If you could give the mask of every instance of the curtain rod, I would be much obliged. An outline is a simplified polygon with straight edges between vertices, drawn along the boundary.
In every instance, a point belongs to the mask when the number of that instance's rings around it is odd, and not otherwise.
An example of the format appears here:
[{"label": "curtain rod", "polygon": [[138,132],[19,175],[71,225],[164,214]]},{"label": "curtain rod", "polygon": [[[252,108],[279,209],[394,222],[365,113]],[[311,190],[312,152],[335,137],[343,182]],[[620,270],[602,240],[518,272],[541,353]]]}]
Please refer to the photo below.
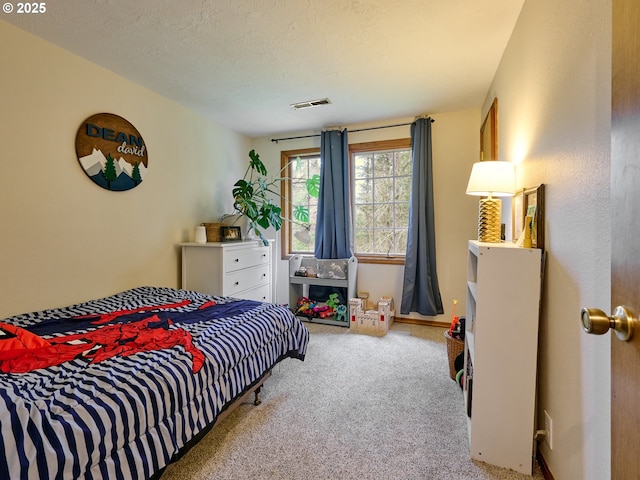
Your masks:
[{"label": "curtain rod", "polygon": [[[348,132],[359,132],[380,129],[411,125],[413,122],[409,123],[405,123],[374,127],[364,128],[352,130],[348,130]],[[271,139],[271,141],[277,143],[280,141],[308,138],[320,137],[320,134],[312,134],[314,135],[297,136],[293,137],[279,138],[275,139]],[[428,117],[416,117],[419,118],[429,118],[432,124],[436,121]]]}]

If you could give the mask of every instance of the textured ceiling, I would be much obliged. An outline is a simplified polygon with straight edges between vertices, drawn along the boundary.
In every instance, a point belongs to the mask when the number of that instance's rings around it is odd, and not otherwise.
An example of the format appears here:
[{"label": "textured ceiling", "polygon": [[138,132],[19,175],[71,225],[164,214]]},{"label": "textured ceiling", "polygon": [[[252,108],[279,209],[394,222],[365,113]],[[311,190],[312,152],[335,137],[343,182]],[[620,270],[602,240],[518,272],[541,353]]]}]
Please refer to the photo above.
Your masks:
[{"label": "textured ceiling", "polygon": [[[121,0],[66,0],[47,3],[46,14],[3,14],[0,18],[199,112],[232,129],[253,137],[457,110],[481,107],[524,0]],[[328,97],[330,105],[295,111],[289,104]]]}]

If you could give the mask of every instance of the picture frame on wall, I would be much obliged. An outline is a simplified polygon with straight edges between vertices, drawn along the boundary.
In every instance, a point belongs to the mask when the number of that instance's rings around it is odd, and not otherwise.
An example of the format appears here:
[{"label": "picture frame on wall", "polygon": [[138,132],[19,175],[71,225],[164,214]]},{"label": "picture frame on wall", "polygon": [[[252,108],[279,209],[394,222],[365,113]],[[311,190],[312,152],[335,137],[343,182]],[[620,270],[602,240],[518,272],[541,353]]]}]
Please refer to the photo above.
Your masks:
[{"label": "picture frame on wall", "polygon": [[522,240],[524,236],[525,220],[526,216],[531,216],[531,239],[532,247],[544,250],[545,246],[545,235],[544,224],[545,220],[544,183],[534,187],[522,189],[515,194],[513,202],[513,239],[517,241],[518,245],[522,245]]},{"label": "picture frame on wall", "polygon": [[238,226],[221,226],[221,238],[222,242],[233,242],[242,240],[241,228]]},{"label": "picture frame on wall", "polygon": [[495,97],[489,109],[480,129],[480,160],[498,160],[498,99]]}]

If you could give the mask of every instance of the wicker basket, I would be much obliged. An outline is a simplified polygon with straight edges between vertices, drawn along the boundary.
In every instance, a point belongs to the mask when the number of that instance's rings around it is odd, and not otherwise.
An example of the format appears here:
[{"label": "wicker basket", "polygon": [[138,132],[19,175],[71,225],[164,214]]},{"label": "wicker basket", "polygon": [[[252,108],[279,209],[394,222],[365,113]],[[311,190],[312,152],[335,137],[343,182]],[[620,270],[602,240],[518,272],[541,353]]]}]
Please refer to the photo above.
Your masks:
[{"label": "wicker basket", "polygon": [[444,333],[447,343],[447,350],[449,366],[450,377],[454,380],[456,379],[457,372],[455,368],[455,360],[464,350],[464,341],[451,337],[446,330]]},{"label": "wicker basket", "polygon": [[227,224],[222,223],[202,223],[203,226],[205,226],[206,232],[207,242],[221,242],[221,227]]}]

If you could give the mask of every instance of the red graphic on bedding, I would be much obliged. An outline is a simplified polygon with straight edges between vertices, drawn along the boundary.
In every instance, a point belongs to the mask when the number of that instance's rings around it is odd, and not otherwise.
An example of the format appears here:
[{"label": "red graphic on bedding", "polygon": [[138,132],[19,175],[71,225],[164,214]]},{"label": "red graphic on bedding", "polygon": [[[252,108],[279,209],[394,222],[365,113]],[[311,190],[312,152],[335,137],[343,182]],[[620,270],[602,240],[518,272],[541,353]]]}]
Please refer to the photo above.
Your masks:
[{"label": "red graphic on bedding", "polygon": [[92,363],[103,361],[117,355],[126,356],[140,352],[164,349],[180,345],[191,355],[193,360],[192,371],[197,374],[204,362],[204,354],[193,345],[191,333],[181,328],[168,329],[172,320],[164,320],[155,315],[135,322],[108,325],[86,333],[72,334],[49,339],[44,339],[24,329],[8,324],[0,323],[0,330],[5,333],[0,339],[0,371],[7,373],[24,373],[37,369],[56,365],[78,358],[90,359]]}]

